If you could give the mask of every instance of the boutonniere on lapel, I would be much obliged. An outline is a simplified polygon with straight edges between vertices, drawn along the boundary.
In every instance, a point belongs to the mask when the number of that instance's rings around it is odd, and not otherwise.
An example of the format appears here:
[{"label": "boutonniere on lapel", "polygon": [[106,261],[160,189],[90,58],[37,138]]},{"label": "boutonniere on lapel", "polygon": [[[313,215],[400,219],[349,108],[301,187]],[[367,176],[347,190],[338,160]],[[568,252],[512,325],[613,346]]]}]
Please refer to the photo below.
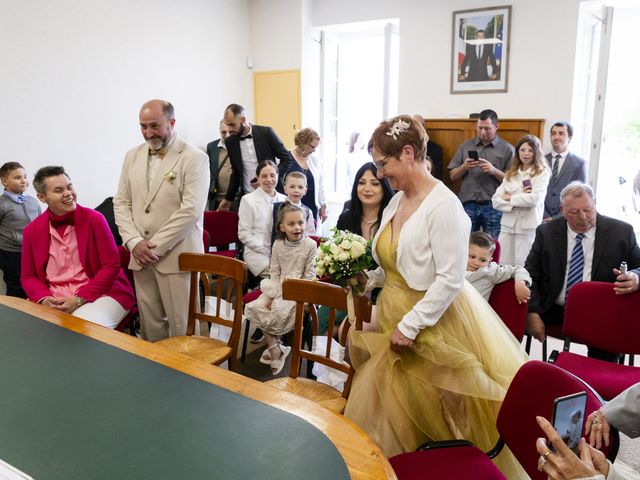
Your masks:
[{"label": "boutonniere on lapel", "polygon": [[167,181],[172,184],[174,184],[173,183],[177,176],[177,172],[172,170],[172,171],[167,172],[164,177],[166,181]]}]

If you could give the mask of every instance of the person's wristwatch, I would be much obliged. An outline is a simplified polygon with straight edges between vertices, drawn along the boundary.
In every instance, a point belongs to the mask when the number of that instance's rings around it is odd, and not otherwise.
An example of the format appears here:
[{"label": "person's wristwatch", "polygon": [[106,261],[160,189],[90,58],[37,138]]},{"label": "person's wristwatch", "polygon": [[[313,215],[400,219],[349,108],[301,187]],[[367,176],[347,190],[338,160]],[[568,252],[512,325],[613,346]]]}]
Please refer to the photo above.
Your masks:
[{"label": "person's wristwatch", "polygon": [[79,296],[75,296],[75,300],[76,308],[79,308],[88,302],[83,298]]}]

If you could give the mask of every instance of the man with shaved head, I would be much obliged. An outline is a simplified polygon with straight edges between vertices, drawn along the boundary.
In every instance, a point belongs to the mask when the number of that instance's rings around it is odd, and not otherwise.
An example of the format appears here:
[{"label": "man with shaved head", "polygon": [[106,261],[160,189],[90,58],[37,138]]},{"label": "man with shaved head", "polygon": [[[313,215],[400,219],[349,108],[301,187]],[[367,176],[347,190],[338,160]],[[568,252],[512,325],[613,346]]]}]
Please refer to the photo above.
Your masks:
[{"label": "man with shaved head", "polygon": [[175,113],[172,104],[163,100],[151,100],[142,105],[139,116],[139,124],[145,142],[126,153],[117,193],[113,200],[116,222],[125,246],[131,253],[130,267],[134,272],[134,279],[141,320],[141,337],[147,340],[154,341],[185,334],[188,312],[189,274],[180,272],[178,258],[181,252],[203,252],[202,231],[202,220],[209,189],[209,166],[207,154],[188,144],[175,133]]}]

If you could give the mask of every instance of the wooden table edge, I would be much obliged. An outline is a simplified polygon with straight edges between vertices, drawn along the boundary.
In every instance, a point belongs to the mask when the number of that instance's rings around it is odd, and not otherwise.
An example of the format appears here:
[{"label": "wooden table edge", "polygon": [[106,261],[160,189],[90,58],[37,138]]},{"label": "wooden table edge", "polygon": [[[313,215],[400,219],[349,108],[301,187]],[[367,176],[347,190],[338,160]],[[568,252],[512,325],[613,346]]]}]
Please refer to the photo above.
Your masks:
[{"label": "wooden table edge", "polygon": [[335,414],[313,402],[283,391],[278,390],[256,380],[234,373],[126,334],[103,327],[45,306],[17,298],[0,295],[0,304],[4,305],[133,354],[150,360],[212,384],[295,415],[309,422],[325,434],[337,448],[347,464],[352,480],[397,479],[393,469],[379,447],[367,436],[365,432],[347,418]]}]

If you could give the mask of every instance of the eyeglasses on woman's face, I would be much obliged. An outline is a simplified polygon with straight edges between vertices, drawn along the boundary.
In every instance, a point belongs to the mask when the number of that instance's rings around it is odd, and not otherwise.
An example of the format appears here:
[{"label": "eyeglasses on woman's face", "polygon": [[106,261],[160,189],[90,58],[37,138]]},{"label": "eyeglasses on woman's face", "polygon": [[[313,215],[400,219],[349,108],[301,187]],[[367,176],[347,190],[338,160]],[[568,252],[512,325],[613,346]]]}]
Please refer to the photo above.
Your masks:
[{"label": "eyeglasses on woman's face", "polygon": [[389,161],[391,155],[388,155],[381,159],[382,160],[377,160],[373,159],[373,163],[375,166],[379,171],[384,170],[384,169],[386,165]]}]

